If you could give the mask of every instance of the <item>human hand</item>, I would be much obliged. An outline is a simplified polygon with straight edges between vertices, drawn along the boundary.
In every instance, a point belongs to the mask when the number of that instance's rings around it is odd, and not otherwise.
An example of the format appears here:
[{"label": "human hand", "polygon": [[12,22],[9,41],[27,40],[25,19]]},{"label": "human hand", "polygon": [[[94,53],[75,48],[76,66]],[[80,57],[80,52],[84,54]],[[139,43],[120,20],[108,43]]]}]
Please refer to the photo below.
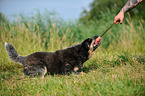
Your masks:
[{"label": "human hand", "polygon": [[115,18],[114,17],[114,22],[115,24],[122,23],[124,18],[124,14],[121,10]]}]

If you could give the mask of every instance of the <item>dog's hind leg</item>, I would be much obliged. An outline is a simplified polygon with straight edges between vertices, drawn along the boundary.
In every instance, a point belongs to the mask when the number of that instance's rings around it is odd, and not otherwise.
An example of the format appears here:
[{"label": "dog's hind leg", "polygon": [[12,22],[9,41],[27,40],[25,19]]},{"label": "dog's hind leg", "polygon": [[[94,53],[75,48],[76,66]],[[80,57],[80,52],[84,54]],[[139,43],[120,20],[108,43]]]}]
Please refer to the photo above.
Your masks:
[{"label": "dog's hind leg", "polygon": [[29,65],[25,65],[23,66],[24,72],[24,74],[30,76],[30,77],[34,77],[39,76],[40,78],[44,78],[45,74],[47,73],[47,69],[46,66],[39,64],[41,65],[36,64],[33,64]]},{"label": "dog's hind leg", "polygon": [[40,78],[43,79],[46,73],[47,73],[47,69],[45,65],[44,68],[44,69],[43,73]]}]

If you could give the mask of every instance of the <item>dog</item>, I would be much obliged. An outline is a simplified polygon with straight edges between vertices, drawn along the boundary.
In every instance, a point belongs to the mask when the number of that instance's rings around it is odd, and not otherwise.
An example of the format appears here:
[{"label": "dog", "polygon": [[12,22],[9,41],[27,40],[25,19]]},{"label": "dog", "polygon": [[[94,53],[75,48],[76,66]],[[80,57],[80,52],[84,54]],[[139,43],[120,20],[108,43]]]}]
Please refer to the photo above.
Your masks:
[{"label": "dog", "polygon": [[88,38],[86,39],[81,43],[68,48],[67,49],[59,50],[55,52],[39,52],[33,53],[27,56],[20,56],[12,45],[8,43],[5,43],[5,47],[8,54],[9,58],[16,62],[19,62],[22,66],[23,64],[23,70],[24,74],[32,77],[39,76],[42,78],[44,77],[46,73],[48,73],[52,75],[57,74],[69,74],[73,73],[71,72],[78,73],[78,70],[81,70],[83,67],[83,63],[89,59],[92,55],[93,53],[101,43],[95,43],[95,42],[98,37],[97,35],[92,38]]}]

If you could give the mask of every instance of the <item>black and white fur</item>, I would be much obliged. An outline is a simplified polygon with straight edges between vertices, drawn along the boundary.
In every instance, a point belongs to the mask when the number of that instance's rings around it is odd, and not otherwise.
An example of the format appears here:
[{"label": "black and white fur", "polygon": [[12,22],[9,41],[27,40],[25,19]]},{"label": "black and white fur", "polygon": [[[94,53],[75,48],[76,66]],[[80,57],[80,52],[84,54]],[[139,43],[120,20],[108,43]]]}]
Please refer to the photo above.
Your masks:
[{"label": "black and white fur", "polygon": [[39,52],[33,53],[27,56],[21,56],[17,53],[15,49],[11,44],[7,43],[5,43],[5,47],[8,54],[9,58],[11,58],[13,61],[18,62],[22,65],[23,65],[23,70],[25,75],[28,75],[34,77],[34,76],[38,76],[45,77],[43,76],[47,73],[54,75],[52,74],[69,74],[72,72],[76,72],[81,69],[83,68],[83,63],[88,60],[97,47],[101,44],[99,43],[95,45],[95,41],[98,36],[94,36],[93,38],[89,38],[85,40],[80,44],[73,46],[63,50],[59,50],[55,52]]}]

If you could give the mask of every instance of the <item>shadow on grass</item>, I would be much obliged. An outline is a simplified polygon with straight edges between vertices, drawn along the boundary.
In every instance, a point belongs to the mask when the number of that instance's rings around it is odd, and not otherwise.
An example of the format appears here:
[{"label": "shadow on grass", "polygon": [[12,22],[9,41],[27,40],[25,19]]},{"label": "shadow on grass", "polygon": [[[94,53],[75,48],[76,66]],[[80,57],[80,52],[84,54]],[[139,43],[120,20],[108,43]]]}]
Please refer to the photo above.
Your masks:
[{"label": "shadow on grass", "polygon": [[84,65],[83,69],[80,71],[84,71],[82,72],[87,73],[91,70],[95,70],[99,68],[99,64],[98,64],[95,62],[92,61]]}]

